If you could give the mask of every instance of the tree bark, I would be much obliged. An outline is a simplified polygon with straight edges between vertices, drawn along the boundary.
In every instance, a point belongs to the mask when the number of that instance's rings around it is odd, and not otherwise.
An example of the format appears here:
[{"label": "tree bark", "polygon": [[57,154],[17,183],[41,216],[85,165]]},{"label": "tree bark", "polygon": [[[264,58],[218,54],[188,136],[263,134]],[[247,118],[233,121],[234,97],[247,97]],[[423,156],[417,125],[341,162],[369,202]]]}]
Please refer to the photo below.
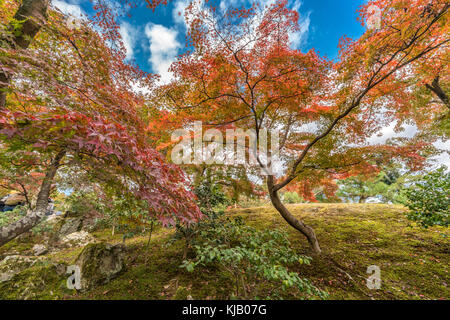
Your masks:
[{"label": "tree bark", "polygon": [[148,240],[147,245],[147,251],[149,248],[152,236],[154,225],[154,221],[152,218],[151,222],[151,226]]},{"label": "tree bark", "polygon": [[444,91],[440,85],[439,82],[440,77],[439,76],[435,78],[431,85],[429,84],[426,85],[426,87],[438,96],[438,97],[450,110],[450,99],[446,93]]},{"label": "tree bark", "polygon": [[[14,35],[12,39],[5,39],[4,43],[8,43],[10,48],[23,49],[27,49],[34,38],[41,28],[41,26],[47,19],[47,12],[49,5],[49,0],[23,0],[16,13],[13,19],[20,21],[24,21],[20,34]],[[7,89],[10,83],[12,75],[0,68],[0,110],[6,107],[6,101]]]},{"label": "tree bark", "polygon": [[318,240],[314,231],[311,227],[305,224],[301,221],[294,217],[289,211],[283,204],[280,199],[278,193],[274,187],[274,176],[268,176],[267,183],[268,188],[271,201],[276,210],[280,213],[287,223],[297,230],[301,232],[307,239],[314,253],[319,254],[321,253],[321,248],[320,248]]},{"label": "tree bark", "polygon": [[65,154],[65,151],[60,151],[55,157],[47,170],[47,172],[40,189],[34,210],[29,210],[27,214],[24,218],[5,227],[0,228],[0,247],[22,234],[30,230],[40,222],[45,215],[48,207],[51,188],[53,181],[61,161]]}]

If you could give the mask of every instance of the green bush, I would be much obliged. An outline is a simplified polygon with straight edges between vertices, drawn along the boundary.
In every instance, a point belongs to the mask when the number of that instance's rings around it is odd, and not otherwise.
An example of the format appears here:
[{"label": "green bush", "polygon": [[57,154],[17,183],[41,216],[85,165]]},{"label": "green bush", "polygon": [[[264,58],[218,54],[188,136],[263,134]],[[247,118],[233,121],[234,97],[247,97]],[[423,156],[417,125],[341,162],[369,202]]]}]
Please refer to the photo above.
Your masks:
[{"label": "green bush", "polygon": [[293,192],[285,192],[283,196],[285,198],[283,198],[285,203],[292,204],[302,203],[303,201],[303,199],[297,194],[299,193]]},{"label": "green bush", "polygon": [[0,212],[0,227],[3,227],[8,225],[18,220],[19,220],[25,216],[27,212],[27,207],[25,206],[16,206],[13,211],[4,212]]},{"label": "green bush", "polygon": [[445,168],[441,168],[426,175],[416,183],[407,189],[405,193],[407,199],[405,205],[410,209],[407,215],[408,219],[415,221],[425,228],[436,225],[448,227],[449,223],[450,203],[450,173],[446,173]]},{"label": "green bush", "polygon": [[313,286],[309,280],[300,277],[298,273],[290,271],[289,267],[310,263],[311,258],[296,253],[292,248],[291,244],[284,233],[272,230],[260,231],[243,224],[241,219],[232,220],[227,219],[220,223],[216,223],[213,227],[201,230],[193,246],[195,258],[184,261],[181,267],[191,272],[201,266],[218,267],[233,279],[235,290],[235,298],[252,299],[283,299],[288,290],[294,290],[296,295],[306,299],[327,297],[325,293]]},{"label": "green bush", "polygon": [[193,190],[197,197],[197,203],[201,211],[204,216],[202,220],[197,223],[192,224],[188,224],[177,222],[175,226],[176,231],[170,242],[166,245],[170,245],[174,242],[181,239],[185,241],[185,248],[183,254],[183,259],[185,259],[188,251],[192,246],[194,240],[203,229],[214,228],[220,217],[224,214],[224,210],[229,201],[220,188],[215,184],[208,181],[204,181]]}]

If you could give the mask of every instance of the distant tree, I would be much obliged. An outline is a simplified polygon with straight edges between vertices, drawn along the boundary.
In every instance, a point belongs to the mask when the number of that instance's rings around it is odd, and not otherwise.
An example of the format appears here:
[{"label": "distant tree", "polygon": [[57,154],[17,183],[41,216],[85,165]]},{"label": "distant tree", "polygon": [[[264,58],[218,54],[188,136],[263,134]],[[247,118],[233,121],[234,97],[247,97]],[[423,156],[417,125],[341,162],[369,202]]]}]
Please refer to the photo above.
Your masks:
[{"label": "distant tree", "polygon": [[282,194],[282,198],[285,203],[292,204],[302,203],[303,201],[303,199],[299,196],[297,192],[289,192],[289,191]]},{"label": "distant tree", "polygon": [[202,164],[200,165],[185,165],[181,166],[192,178],[194,189],[198,186],[204,187],[205,183],[212,185],[216,185],[225,196],[230,204],[235,204],[239,202],[241,198],[246,197],[252,198],[260,196],[263,192],[257,184],[251,181],[248,173],[245,167],[235,166],[211,165]]},{"label": "distant tree", "polygon": [[337,195],[343,198],[354,202],[365,203],[370,198],[377,197],[384,202],[398,202],[398,193],[402,187],[400,179],[402,176],[398,169],[391,168],[387,168],[375,176],[358,175],[342,180],[338,182],[339,188]]}]

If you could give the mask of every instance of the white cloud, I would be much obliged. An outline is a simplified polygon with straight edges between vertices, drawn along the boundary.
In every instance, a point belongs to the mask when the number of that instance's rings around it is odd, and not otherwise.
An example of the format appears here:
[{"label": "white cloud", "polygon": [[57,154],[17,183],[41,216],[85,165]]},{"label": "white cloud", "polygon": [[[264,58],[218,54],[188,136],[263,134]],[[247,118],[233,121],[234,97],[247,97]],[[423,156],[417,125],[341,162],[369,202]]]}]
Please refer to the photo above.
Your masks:
[{"label": "white cloud", "polygon": [[[291,46],[294,48],[300,48],[307,40],[308,35],[311,21],[310,20],[310,12],[305,16],[300,15],[299,20],[299,26],[300,30],[290,35]],[[296,0],[293,5],[292,9],[300,14],[300,9],[302,5],[302,3],[300,0]]]},{"label": "white cloud", "polygon": [[[308,35],[311,22],[310,17],[310,13],[303,15],[299,12],[302,5],[302,1],[298,0],[295,0],[292,6],[288,6],[293,10],[299,13],[299,22],[298,20],[300,30],[296,32],[289,35],[289,37],[292,48],[297,49],[304,45],[307,40]],[[243,5],[248,5],[247,1],[241,0],[222,0],[219,6],[221,11],[223,12],[231,8],[241,7]],[[277,2],[274,0],[260,0],[259,3],[261,6],[261,8],[266,8]]]},{"label": "white cloud", "polygon": [[[417,127],[412,125],[407,125],[403,127],[404,130],[400,132],[395,132],[394,130],[396,123],[392,123],[391,125],[382,129],[379,133],[374,135],[368,139],[369,145],[385,144],[388,139],[401,137],[410,138],[414,137],[418,132]],[[450,168],[450,140],[443,141],[441,140],[434,143],[434,147],[435,147],[441,151],[439,154],[433,157],[429,158],[427,162],[433,166],[431,167],[440,167],[442,164]]]},{"label": "white cloud", "polygon": [[440,167],[441,165],[445,165],[449,170],[450,168],[450,140],[446,140],[446,141],[441,140],[436,142],[433,145],[442,152],[438,155],[435,156],[430,159],[429,163],[430,163],[435,167]]},{"label": "white cloud", "polygon": [[173,78],[173,74],[169,72],[169,67],[175,60],[182,45],[177,41],[178,31],[158,24],[148,23],[145,28],[145,33],[149,40],[150,44],[150,51],[151,55],[149,61],[150,62],[154,72],[160,75],[162,83],[167,83]]},{"label": "white cloud", "polygon": [[387,140],[394,138],[398,138],[402,137],[407,138],[411,138],[415,136],[418,131],[416,126],[411,125],[407,125],[403,127],[404,130],[399,132],[395,132],[395,128],[396,124],[395,122],[388,126],[383,128],[379,133],[375,134],[371,137],[368,140],[369,145],[372,145],[385,144]]},{"label": "white cloud", "polygon": [[172,12],[172,16],[174,21],[178,24],[185,25],[185,19],[184,15],[186,7],[190,4],[191,1],[189,0],[177,0],[174,4],[174,8]]},{"label": "white cloud", "polygon": [[126,50],[126,60],[130,60],[134,58],[134,48],[136,44],[138,36],[138,30],[127,22],[121,22],[119,32],[122,38],[124,46]]},{"label": "white cloud", "polygon": [[449,151],[441,153],[440,154],[429,159],[428,163],[430,163],[433,169],[441,167],[443,165],[445,165],[449,171],[450,169],[450,155]]},{"label": "white cloud", "polygon": [[309,34],[310,22],[310,13],[309,13],[304,17],[300,17],[299,24],[300,30],[290,35],[291,46],[296,49],[302,47],[300,46],[304,45],[307,40],[308,34]]},{"label": "white cloud", "polygon": [[81,18],[85,14],[79,4],[81,2],[78,0],[64,0],[66,1],[60,0],[52,0],[52,5],[57,8],[62,12],[65,14],[73,16],[77,18]]}]

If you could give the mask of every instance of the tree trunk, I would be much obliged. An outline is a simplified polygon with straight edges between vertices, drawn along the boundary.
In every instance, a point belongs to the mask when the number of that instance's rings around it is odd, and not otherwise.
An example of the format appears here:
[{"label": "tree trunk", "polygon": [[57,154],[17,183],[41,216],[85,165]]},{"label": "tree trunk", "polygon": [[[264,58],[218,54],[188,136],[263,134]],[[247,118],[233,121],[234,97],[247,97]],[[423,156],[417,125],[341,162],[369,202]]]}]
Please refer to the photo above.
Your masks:
[{"label": "tree trunk", "polygon": [[[21,21],[25,21],[22,26],[21,32],[14,35],[12,39],[5,39],[4,43],[8,43],[10,48],[23,49],[27,49],[34,38],[41,28],[41,26],[47,19],[47,11],[49,4],[49,0],[23,0],[14,17],[15,20]],[[12,75],[4,71],[0,67],[0,110],[6,107],[6,101],[7,89],[11,80]]]},{"label": "tree trunk", "polygon": [[36,205],[34,210],[30,210],[24,218],[5,227],[0,228],[0,247],[22,234],[30,230],[39,223],[46,213],[48,207],[51,188],[53,180],[60,165],[60,163],[65,154],[65,151],[60,151],[53,160],[48,169],[45,177],[42,183],[40,191],[37,198]]},{"label": "tree trunk", "polygon": [[450,109],[450,99],[446,93],[444,91],[440,85],[439,82],[440,76],[436,77],[431,85],[428,84],[426,85],[428,89],[435,93],[444,104]]},{"label": "tree trunk", "polygon": [[312,249],[315,253],[320,254],[321,250],[318,240],[315,233],[313,229],[305,224],[301,221],[295,218],[283,204],[279,198],[278,191],[274,190],[274,180],[273,176],[268,176],[267,183],[271,201],[276,210],[277,210],[286,221],[290,225],[294,228],[302,233],[307,239]]},{"label": "tree trunk", "polygon": [[154,221],[152,218],[151,222],[151,226],[148,240],[147,245],[147,251],[149,248],[152,236],[154,225]]}]

